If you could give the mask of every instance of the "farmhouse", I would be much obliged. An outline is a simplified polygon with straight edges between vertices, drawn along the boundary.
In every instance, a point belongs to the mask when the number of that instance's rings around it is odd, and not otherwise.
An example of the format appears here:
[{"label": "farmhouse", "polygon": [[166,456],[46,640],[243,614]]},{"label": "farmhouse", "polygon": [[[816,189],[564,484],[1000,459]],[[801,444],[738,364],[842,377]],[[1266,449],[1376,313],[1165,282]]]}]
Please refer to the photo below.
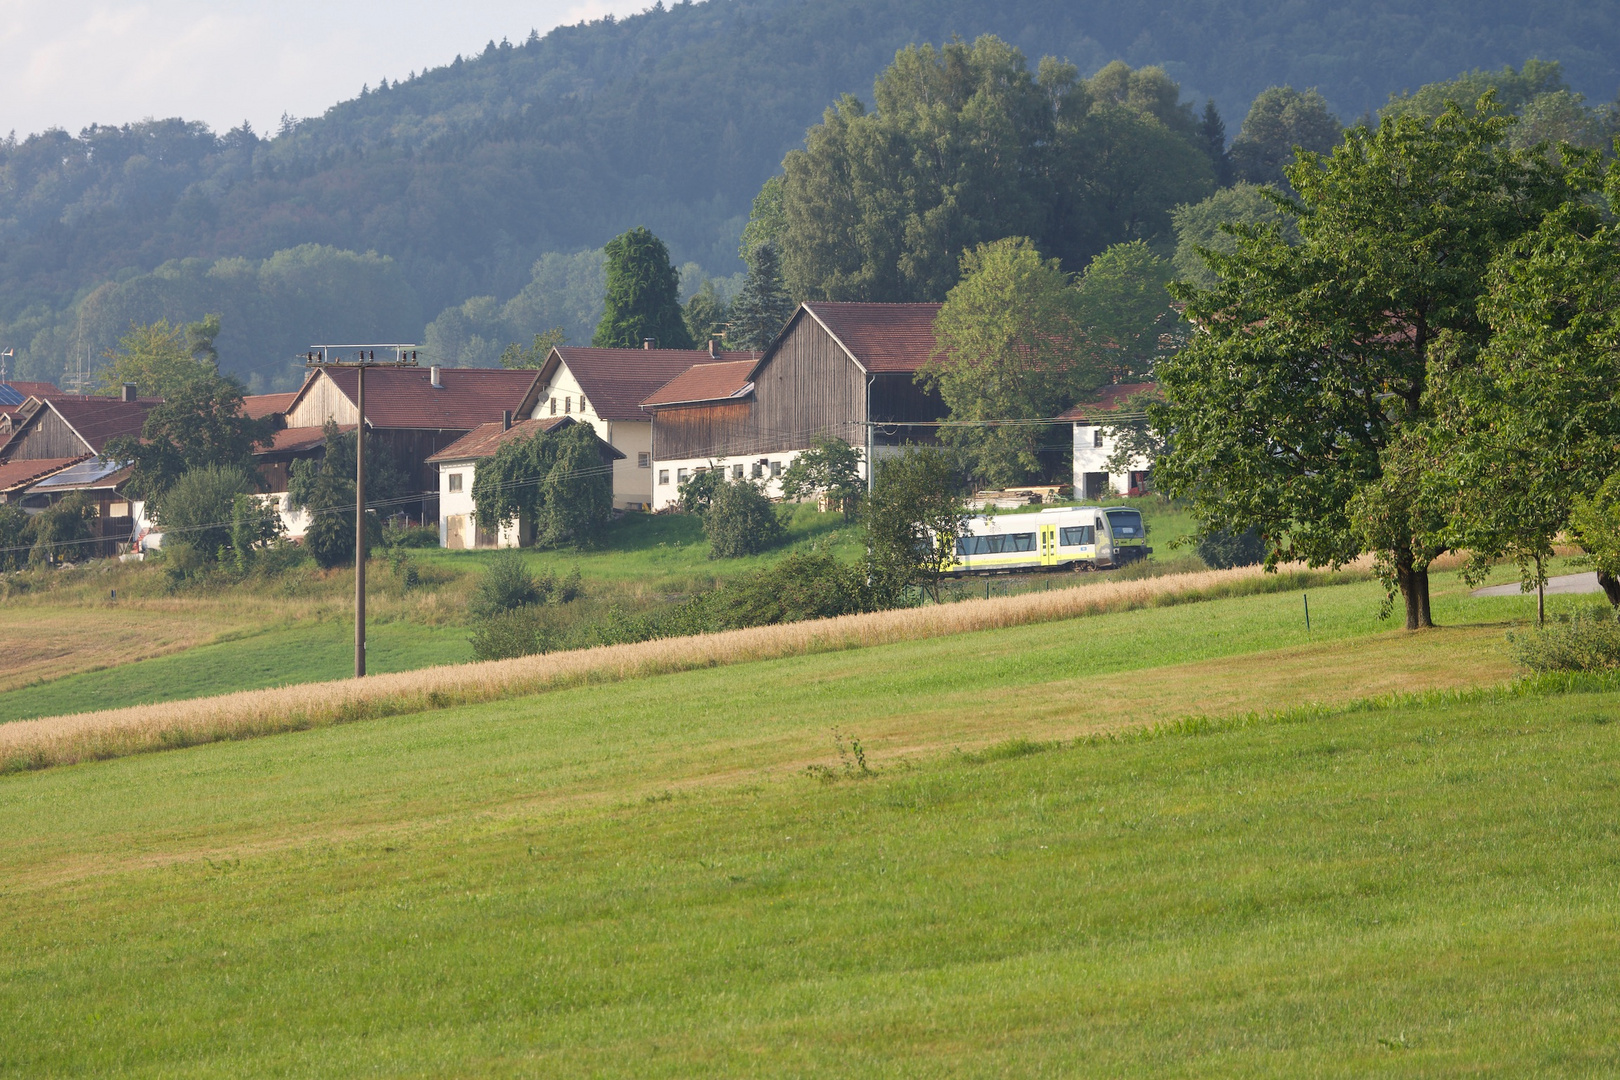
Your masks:
[{"label": "farmhouse", "polygon": [[1137,495],[1146,490],[1151,478],[1152,461],[1140,455],[1131,460],[1125,471],[1111,471],[1109,461],[1116,449],[1115,437],[1106,430],[1109,418],[1120,413],[1132,399],[1156,391],[1153,383],[1131,383],[1106,386],[1092,401],[1080,404],[1060,415],[1060,419],[1071,421],[1073,429],[1073,474],[1076,499],[1091,500],[1111,495]]},{"label": "farmhouse", "polygon": [[651,509],[654,501],[652,429],[653,417],[641,408],[642,402],[676,377],[697,366],[756,361],[758,353],[720,351],[712,346],[707,350],[574,348],[558,346],[552,350],[540,372],[541,385],[531,417],[541,419],[572,416],[593,426],[599,437],[625,455],[614,467],[614,507],[629,510]]},{"label": "farmhouse", "polygon": [[126,384],[119,398],[59,393],[44,398],[29,396],[13,415],[13,427],[0,450],[0,499],[21,504],[27,510],[40,510],[78,490],[86,493],[98,510],[97,537],[102,541],[86,554],[112,555],[118,544],[131,540],[137,512],[120,488],[129,475],[126,463],[102,461],[99,456],[109,440],[123,435],[139,436],[148,412],[162,399],[137,397],[135,386]]},{"label": "farmhouse", "polygon": [[[406,508],[424,522],[437,519],[438,470],[428,458],[484,424],[499,420],[503,414],[526,415],[534,408],[539,379],[533,370],[450,368],[376,367],[366,373],[366,425],[372,436],[367,446],[381,446],[411,478],[422,500]],[[323,427],[329,420],[350,431],[359,423],[356,368],[318,370],[278,411],[272,394],[243,401],[250,413],[259,408],[284,412],[286,427],[277,433],[275,445],[256,456],[273,490],[285,490],[286,473],[294,459],[320,454]]]},{"label": "farmhouse", "polygon": [[642,400],[651,421],[655,510],[675,504],[680,483],[701,469],[722,468],[729,477],[764,479],[769,494],[780,497],[780,473],[819,436],[835,436],[863,449],[863,457],[878,458],[907,443],[933,441],[935,429],[928,425],[946,413],[940,398],[915,384],[915,374],[934,352],[933,322],[939,303],[896,304],[811,301],[801,305],[770,347],[752,364],[740,358],[688,368]]},{"label": "farmhouse", "polygon": [[[524,546],[532,541],[531,523],[521,521],[501,526],[498,533],[477,526],[472,495],[478,465],[508,443],[555,431],[582,422],[575,416],[558,416],[512,422],[508,416],[500,422],[483,425],[430,457],[428,461],[437,468],[440,542],[441,547],[456,549]],[[597,446],[604,466],[616,466],[626,455],[598,437]]]}]

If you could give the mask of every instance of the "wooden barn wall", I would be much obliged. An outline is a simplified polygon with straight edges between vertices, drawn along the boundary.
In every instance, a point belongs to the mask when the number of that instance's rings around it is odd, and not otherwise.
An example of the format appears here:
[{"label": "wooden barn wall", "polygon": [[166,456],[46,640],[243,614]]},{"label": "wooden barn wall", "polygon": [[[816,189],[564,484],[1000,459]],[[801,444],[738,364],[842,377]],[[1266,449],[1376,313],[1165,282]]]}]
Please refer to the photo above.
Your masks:
[{"label": "wooden barn wall", "polygon": [[45,409],[43,413],[15,445],[7,446],[6,460],[32,460],[75,457],[93,452],[92,448],[76,435],[68,425],[54,410]]},{"label": "wooden barn wall", "polygon": [[357,423],[357,414],[354,406],[323,373],[287,416],[287,427],[321,427],[328,419],[342,425]]},{"label": "wooden barn wall", "polygon": [[756,374],[754,418],[760,453],[805,448],[818,433],[838,436],[858,445],[864,443],[865,376],[814,318],[801,316],[766,366]]},{"label": "wooden barn wall", "polygon": [[655,415],[653,423],[653,456],[661,460],[728,456],[769,452],[763,449],[753,449],[757,441],[753,417],[754,401],[749,400],[660,409]]},{"label": "wooden barn wall", "polygon": [[904,426],[907,422],[924,422],[942,420],[949,412],[937,391],[928,391],[916,383],[911,373],[884,372],[875,374],[871,392],[871,411],[873,421],[895,424],[894,428],[878,428],[873,438],[878,445],[898,445],[906,443],[929,443],[937,441],[937,429],[930,427],[913,428]]}]

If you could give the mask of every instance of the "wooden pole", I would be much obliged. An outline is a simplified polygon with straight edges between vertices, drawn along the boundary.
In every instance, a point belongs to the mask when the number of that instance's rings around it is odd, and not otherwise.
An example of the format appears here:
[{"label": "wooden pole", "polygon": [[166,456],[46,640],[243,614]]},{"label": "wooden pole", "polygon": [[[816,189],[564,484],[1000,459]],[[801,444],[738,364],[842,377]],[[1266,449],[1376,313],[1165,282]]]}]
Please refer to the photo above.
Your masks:
[{"label": "wooden pole", "polygon": [[356,581],[355,594],[355,678],[363,678],[366,674],[366,623],[365,602],[366,544],[365,491],[365,366],[357,366],[357,407],[359,422],[357,426],[356,505],[356,531],[355,554]]}]

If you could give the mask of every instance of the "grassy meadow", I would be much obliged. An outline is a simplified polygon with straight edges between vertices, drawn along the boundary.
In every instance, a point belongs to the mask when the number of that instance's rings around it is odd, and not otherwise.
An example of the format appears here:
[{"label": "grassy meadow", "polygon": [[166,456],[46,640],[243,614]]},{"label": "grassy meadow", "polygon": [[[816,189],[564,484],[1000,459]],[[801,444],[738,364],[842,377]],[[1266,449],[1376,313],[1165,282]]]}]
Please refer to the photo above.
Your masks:
[{"label": "grassy meadow", "polygon": [[1442,629],[1411,635],[1376,621],[1377,586],[1355,583],[1312,591],[1313,633],[1305,635],[1298,594],[1253,595],[693,671],[334,727],[0,777],[0,1066],[5,1075],[801,1075],[902,1076],[1607,1075],[1619,1068],[1620,950],[1613,813],[1620,686],[1513,683],[1501,627],[1525,609],[1520,598],[1478,599],[1445,585],[1435,599]]}]

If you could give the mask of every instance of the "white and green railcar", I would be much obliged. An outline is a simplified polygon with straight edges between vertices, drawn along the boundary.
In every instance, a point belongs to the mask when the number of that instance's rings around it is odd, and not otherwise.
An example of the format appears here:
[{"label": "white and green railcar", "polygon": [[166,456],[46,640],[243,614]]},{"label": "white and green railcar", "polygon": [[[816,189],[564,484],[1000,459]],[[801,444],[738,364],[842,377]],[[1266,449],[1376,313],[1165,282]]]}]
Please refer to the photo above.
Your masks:
[{"label": "white and green railcar", "polygon": [[1144,557],[1153,550],[1145,545],[1146,530],[1139,511],[1129,508],[1068,507],[1047,509],[1038,513],[971,517],[956,544],[956,564],[950,572],[958,574],[998,573],[1065,567],[1076,569],[1112,569]]}]

